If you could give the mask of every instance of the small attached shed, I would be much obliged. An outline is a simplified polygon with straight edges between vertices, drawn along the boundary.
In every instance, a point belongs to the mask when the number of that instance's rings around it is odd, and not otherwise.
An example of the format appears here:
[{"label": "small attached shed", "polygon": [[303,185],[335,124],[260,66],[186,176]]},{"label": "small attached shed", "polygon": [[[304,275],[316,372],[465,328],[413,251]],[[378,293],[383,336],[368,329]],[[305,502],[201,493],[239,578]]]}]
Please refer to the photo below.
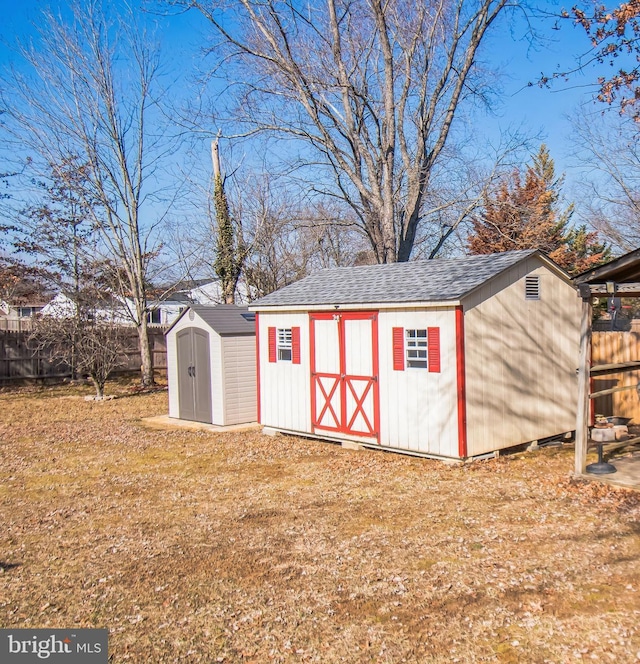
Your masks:
[{"label": "small attached shed", "polygon": [[368,446],[441,458],[463,459],[571,431],[575,427],[580,314],[577,296],[568,275],[539,251],[519,251],[452,259],[331,269],[319,272],[254,302],[249,309],[256,311],[258,358],[259,422],[274,430],[308,435],[334,440],[352,440]]},{"label": "small attached shed", "polygon": [[255,315],[243,307],[232,305],[205,306],[193,304],[183,311],[166,333],[169,410],[170,417],[207,423],[223,426],[256,421],[256,364]]},{"label": "small attached shed", "polygon": [[[575,475],[579,476],[587,474],[587,452],[593,415],[590,401],[600,394],[611,393],[629,389],[629,386],[615,387],[598,392],[592,392],[592,380],[596,377],[618,375],[628,371],[636,371],[640,369],[640,358],[634,356],[630,347],[625,350],[628,360],[621,363],[592,366],[592,346],[593,299],[600,297],[627,297],[640,298],[640,249],[636,249],[604,265],[592,269],[574,278],[580,296],[582,313],[581,326],[579,368],[579,384],[577,400],[576,438],[575,449]],[[639,440],[634,439],[626,441],[628,445]]]}]

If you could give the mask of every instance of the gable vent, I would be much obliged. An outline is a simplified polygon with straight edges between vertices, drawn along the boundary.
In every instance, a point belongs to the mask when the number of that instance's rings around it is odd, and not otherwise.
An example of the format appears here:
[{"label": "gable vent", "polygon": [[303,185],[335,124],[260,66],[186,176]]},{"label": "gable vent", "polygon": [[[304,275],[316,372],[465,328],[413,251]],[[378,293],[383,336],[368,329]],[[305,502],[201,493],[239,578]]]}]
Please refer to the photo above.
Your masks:
[{"label": "gable vent", "polygon": [[525,276],[525,300],[540,300],[540,276]]}]

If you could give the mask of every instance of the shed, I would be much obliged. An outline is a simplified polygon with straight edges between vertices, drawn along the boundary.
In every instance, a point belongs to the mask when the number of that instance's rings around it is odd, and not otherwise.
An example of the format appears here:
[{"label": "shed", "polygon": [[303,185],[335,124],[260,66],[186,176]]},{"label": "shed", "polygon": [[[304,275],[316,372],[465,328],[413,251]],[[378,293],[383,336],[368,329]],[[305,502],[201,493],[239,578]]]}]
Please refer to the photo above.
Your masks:
[{"label": "shed", "polygon": [[243,307],[222,304],[214,306],[192,305],[185,309],[166,333],[169,400],[169,417],[215,424],[222,426],[256,421],[256,364],[255,315]]},{"label": "shed", "polygon": [[540,251],[515,251],[498,254],[324,270],[262,298],[249,306],[257,315],[259,422],[272,430],[302,434],[339,441],[350,440],[369,446],[439,458],[462,459],[484,455],[505,448],[574,430],[576,413],[580,310],[575,290],[568,275]]}]

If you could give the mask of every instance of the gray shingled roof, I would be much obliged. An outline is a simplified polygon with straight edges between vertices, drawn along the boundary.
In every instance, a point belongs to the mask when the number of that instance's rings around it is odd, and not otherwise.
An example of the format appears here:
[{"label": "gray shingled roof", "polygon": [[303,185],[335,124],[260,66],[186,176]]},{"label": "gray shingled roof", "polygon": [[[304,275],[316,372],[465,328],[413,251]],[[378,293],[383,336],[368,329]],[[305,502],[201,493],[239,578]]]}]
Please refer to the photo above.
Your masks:
[{"label": "gray shingled roof", "polygon": [[507,269],[534,254],[543,255],[535,250],[522,250],[486,255],[480,255],[449,259],[439,259],[401,263],[338,268],[320,271],[253,302],[250,307],[333,305],[380,303],[431,302],[457,300]]},{"label": "gray shingled roof", "polygon": [[[255,335],[255,314],[248,311],[247,307],[242,307],[234,305],[219,304],[214,306],[198,305],[190,305],[181,315],[178,320],[187,315],[189,310],[192,310],[206,322],[212,329],[222,336],[230,336]],[[178,322],[176,320],[172,327]]]}]

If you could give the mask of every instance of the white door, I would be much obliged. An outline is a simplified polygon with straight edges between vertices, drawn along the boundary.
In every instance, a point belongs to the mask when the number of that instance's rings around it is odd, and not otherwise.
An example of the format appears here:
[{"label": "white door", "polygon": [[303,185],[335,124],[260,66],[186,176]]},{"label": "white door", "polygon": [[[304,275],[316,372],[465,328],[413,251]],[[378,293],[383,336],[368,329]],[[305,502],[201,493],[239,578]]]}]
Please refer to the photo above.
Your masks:
[{"label": "white door", "polygon": [[343,312],[339,313],[311,313],[310,318],[312,391],[311,396],[312,425],[314,429],[338,432],[356,436],[379,438],[378,336],[376,312]]}]

